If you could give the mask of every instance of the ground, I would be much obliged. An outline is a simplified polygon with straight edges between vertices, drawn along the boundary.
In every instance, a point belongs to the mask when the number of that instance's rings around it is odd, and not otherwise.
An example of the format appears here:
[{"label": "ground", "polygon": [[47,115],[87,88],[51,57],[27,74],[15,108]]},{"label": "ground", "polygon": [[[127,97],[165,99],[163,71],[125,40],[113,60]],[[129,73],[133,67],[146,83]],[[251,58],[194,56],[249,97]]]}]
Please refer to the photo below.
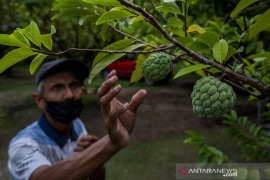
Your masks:
[{"label": "ground", "polygon": [[[198,118],[192,111],[192,107],[190,95],[193,86],[195,82],[194,80],[179,80],[177,81],[172,81],[167,85],[149,87],[145,87],[148,93],[146,98],[140,108],[138,114],[135,128],[132,134],[130,146],[128,146],[133,148],[126,151],[130,152],[134,149],[142,147],[137,145],[153,140],[154,144],[159,142],[170,141],[164,138],[170,138],[175,143],[180,133],[182,138],[185,130],[197,130],[200,132],[206,132],[211,138],[211,132],[221,134],[222,124],[220,119],[211,120]],[[34,85],[30,84],[25,87],[22,85],[15,86],[14,90],[7,90],[0,92],[0,107],[6,112],[7,117],[0,126],[0,133],[1,137],[0,144],[0,177],[8,177],[7,162],[7,150],[9,141],[18,131],[37,119],[41,111],[35,105],[31,98],[31,94],[34,89]],[[87,90],[88,94],[84,96],[86,107],[81,116],[89,133],[102,137],[106,132],[101,115],[98,99],[95,93],[97,88],[90,88]],[[253,102],[247,102],[247,95],[239,95],[236,104],[235,108],[239,114],[247,115],[255,120],[256,114],[256,104]],[[136,87],[125,87],[117,98],[123,102],[129,101],[134,93],[141,88]],[[187,152],[191,152],[191,147],[187,145],[183,146],[183,140],[182,139],[178,154],[182,155],[178,159],[185,160],[185,155],[181,154],[181,149]],[[11,79],[2,79],[0,84],[12,83]],[[219,144],[217,138],[214,138],[213,144]],[[188,161],[195,161],[195,157],[191,157]],[[231,147],[229,151],[235,151],[235,147]],[[24,80],[19,80],[19,82],[24,82]],[[27,79],[26,84],[30,81]],[[179,161],[175,161],[173,165]],[[228,140],[224,140],[226,143]],[[163,150],[166,152],[169,150]],[[195,156],[196,154],[191,155]],[[115,165],[110,166],[114,167]]]}]

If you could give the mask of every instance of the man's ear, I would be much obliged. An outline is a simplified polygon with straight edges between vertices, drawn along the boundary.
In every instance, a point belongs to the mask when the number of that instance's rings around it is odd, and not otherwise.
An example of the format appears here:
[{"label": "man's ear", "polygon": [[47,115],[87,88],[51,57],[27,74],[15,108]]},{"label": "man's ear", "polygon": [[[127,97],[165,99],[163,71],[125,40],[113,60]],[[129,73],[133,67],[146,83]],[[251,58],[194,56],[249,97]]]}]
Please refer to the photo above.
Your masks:
[{"label": "man's ear", "polygon": [[85,88],[86,87],[82,87],[82,90],[85,95],[87,92]]},{"label": "man's ear", "polygon": [[36,102],[37,106],[41,109],[45,109],[46,107],[46,103],[39,93],[33,93],[32,96],[33,100]]}]

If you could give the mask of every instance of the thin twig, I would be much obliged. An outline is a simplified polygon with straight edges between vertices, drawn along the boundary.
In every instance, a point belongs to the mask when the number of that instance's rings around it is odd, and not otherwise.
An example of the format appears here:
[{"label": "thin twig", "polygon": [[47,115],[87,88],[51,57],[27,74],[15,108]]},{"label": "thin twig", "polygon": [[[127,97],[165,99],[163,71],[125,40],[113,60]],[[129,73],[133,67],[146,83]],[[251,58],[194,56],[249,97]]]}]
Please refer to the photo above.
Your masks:
[{"label": "thin twig", "polygon": [[79,51],[96,52],[110,53],[118,53],[135,54],[146,54],[156,52],[160,52],[174,47],[176,45],[171,44],[170,45],[162,46],[163,47],[158,47],[154,49],[146,51],[131,51],[115,50],[112,51],[110,50],[91,49],[86,49],[74,48],[70,48],[64,51],[56,53],[52,52],[37,50],[33,50],[33,52],[43,53],[44,54],[58,56],[66,53],[70,51]]},{"label": "thin twig", "polygon": [[135,40],[136,41],[140,42],[149,46],[153,48],[158,48],[156,46],[152,45],[147,42],[141,40],[135,37],[121,31],[110,24],[108,24],[112,29],[121,34]]},{"label": "thin twig", "polygon": [[[171,60],[174,61],[175,61],[175,60],[180,58],[183,59],[182,56],[188,55],[185,53],[183,53],[177,56],[173,59]],[[188,59],[188,61],[189,61],[189,60]]]}]

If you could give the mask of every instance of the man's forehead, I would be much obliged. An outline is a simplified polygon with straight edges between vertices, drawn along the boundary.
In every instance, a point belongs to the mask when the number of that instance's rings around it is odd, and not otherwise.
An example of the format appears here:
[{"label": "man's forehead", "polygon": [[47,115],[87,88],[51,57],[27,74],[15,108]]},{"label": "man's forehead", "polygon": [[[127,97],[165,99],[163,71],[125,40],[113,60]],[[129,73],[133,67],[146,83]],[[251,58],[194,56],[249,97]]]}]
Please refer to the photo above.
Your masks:
[{"label": "man's forehead", "polygon": [[69,80],[75,80],[79,81],[79,79],[74,72],[70,71],[58,71],[60,72],[55,72],[51,74],[44,78],[44,82],[52,82],[64,80],[66,81]]}]

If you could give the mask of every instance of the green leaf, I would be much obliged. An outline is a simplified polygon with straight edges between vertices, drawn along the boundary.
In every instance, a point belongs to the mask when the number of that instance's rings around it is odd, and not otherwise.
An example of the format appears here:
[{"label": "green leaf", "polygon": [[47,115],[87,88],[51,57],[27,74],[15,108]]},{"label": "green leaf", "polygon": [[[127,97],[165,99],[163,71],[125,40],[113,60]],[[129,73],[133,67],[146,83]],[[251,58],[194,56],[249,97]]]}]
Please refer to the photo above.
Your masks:
[{"label": "green leaf", "polygon": [[51,25],[51,34],[55,34],[56,33],[56,29],[55,29],[54,25]]},{"label": "green leaf", "polygon": [[220,40],[218,39],[220,39],[218,34],[211,32],[206,32],[202,34],[197,38],[197,40],[195,41],[201,42],[207,45],[208,47],[213,48],[214,44]]},{"label": "green leaf", "polygon": [[210,67],[209,72],[213,74],[221,72],[221,71],[215,68],[211,68]]},{"label": "green leaf", "polygon": [[0,61],[0,73],[1,73],[13,65],[26,58],[33,55],[38,54],[27,48],[19,48],[14,50],[13,50],[6,54]]},{"label": "green leaf", "polygon": [[51,10],[52,11],[61,10],[68,9],[72,9],[80,7],[92,9],[94,9],[93,4],[91,4],[84,2],[81,0],[58,0],[55,2],[57,2],[53,7]]},{"label": "green leaf", "polygon": [[236,111],[235,110],[231,110],[231,115],[232,119],[236,121],[238,117]]},{"label": "green leaf", "polygon": [[221,40],[215,43],[213,47],[213,53],[214,57],[219,63],[223,63],[223,62],[225,59],[228,51],[228,47],[227,42],[223,39],[221,39]]},{"label": "green leaf", "polygon": [[239,12],[248,6],[258,1],[259,0],[241,0],[234,9],[231,14],[231,17],[235,17]]},{"label": "green leaf", "polygon": [[81,17],[79,21],[79,25],[82,25],[87,22],[96,22],[99,17],[98,15],[89,15]]},{"label": "green leaf", "polygon": [[243,64],[237,64],[235,61],[233,64],[233,71],[236,72],[237,72],[242,68]]},{"label": "green leaf", "polygon": [[[102,49],[105,50],[118,50],[128,46],[133,43],[134,43],[134,41],[130,39],[122,39],[124,40],[120,40],[113,43],[109,45]],[[93,67],[103,58],[109,55],[109,53],[98,53],[93,62],[92,67]]]},{"label": "green leaf", "polygon": [[187,143],[192,143],[194,140],[194,138],[188,138],[184,140],[185,145]]},{"label": "green leaf", "polygon": [[178,28],[175,28],[171,30],[172,35],[176,35],[182,37],[186,36],[185,35],[185,33],[182,29]]},{"label": "green leaf", "polygon": [[[130,79],[130,83],[132,84],[138,82],[143,76],[142,70],[142,66],[144,62],[150,55],[150,53],[148,54],[139,54],[137,58],[136,63],[135,70],[134,70]],[[151,47],[146,47],[143,51],[149,50],[153,48]],[[156,43],[153,44],[156,45]]]},{"label": "green leaf", "polygon": [[167,26],[182,27],[183,27],[183,23],[184,24],[182,20],[176,17],[170,17],[168,20]]},{"label": "green leaf", "polygon": [[13,39],[17,39],[21,41],[21,42],[25,44],[29,47],[31,46],[29,41],[28,40],[20,31],[16,30],[9,36],[9,37]]},{"label": "green leaf", "polygon": [[199,64],[195,64],[197,65],[193,65],[182,69],[174,76],[174,79],[189,73],[199,70],[210,67],[210,65]]},{"label": "green leaf", "polygon": [[259,62],[257,61],[262,61],[269,60],[270,56],[266,57],[258,57],[253,59],[253,60]]},{"label": "green leaf", "polygon": [[103,41],[106,41],[107,36],[108,37],[110,30],[108,25],[107,24],[103,24],[101,28],[101,30],[100,34]]},{"label": "green leaf", "polygon": [[207,150],[214,154],[214,155],[222,157],[223,155],[223,153],[219,150],[216,148],[212,146],[207,146]]},{"label": "green leaf", "polygon": [[257,70],[264,70],[269,71],[270,69],[270,56],[268,57],[262,61],[262,67]]},{"label": "green leaf", "polygon": [[226,58],[224,59],[224,63],[225,62],[235,54],[239,52],[238,51],[232,47],[230,45],[228,48],[228,53],[227,51]]},{"label": "green leaf", "polygon": [[119,1],[115,0],[83,0],[84,2],[89,3],[100,5],[115,6],[121,6],[121,3]]},{"label": "green leaf", "polygon": [[193,42],[193,39],[190,37],[175,37],[176,40],[182,44],[185,45]]},{"label": "green leaf", "polygon": [[248,56],[247,59],[252,59],[259,58],[263,57],[261,58],[266,58],[266,57],[270,56],[270,53],[258,53],[260,54],[256,54]]},{"label": "green leaf", "polygon": [[154,8],[158,11],[168,13],[172,13],[181,15],[181,12],[179,8],[175,2],[167,2],[161,1],[161,6]]},{"label": "green leaf", "polygon": [[194,51],[199,51],[199,52],[208,54],[211,53],[209,47],[203,43],[199,42],[192,42],[188,44],[186,44],[186,47]]},{"label": "green leaf", "polygon": [[198,157],[197,162],[200,163],[207,163],[209,158],[210,158],[211,154],[209,153],[204,153]]},{"label": "green leaf", "polygon": [[192,136],[197,139],[201,139],[201,135],[197,132],[192,130],[187,130],[184,132]]},{"label": "green leaf", "polygon": [[139,16],[132,18],[129,20],[129,24],[131,24],[144,20],[144,17],[142,16]]},{"label": "green leaf", "polygon": [[144,60],[148,58],[146,57],[150,55],[146,54],[140,54],[137,59],[136,62],[135,70],[134,70],[130,79],[130,83],[132,84],[137,82],[143,77],[142,68],[143,62],[146,61]]},{"label": "green leaf", "polygon": [[0,35],[0,44],[4,45],[13,46],[22,47],[26,48],[28,47],[27,44],[26,44],[22,42],[13,35],[1,34]]},{"label": "green leaf", "polygon": [[245,26],[244,19],[245,18],[241,17],[237,19],[236,20],[236,21],[242,31],[246,30],[245,29]]},{"label": "green leaf", "polygon": [[48,55],[42,54],[38,54],[32,61],[30,65],[30,73],[33,75],[36,71],[43,61],[47,56]]},{"label": "green leaf", "polygon": [[132,16],[136,16],[135,15],[127,11],[123,10],[117,10],[113,11],[110,11],[105,13],[97,20],[96,25],[100,25],[100,24],[108,22],[119,19]]},{"label": "green leaf", "polygon": [[[87,82],[91,83],[91,82],[97,74],[101,72],[101,70],[105,68],[107,66],[121,57],[125,55],[125,53],[116,53],[108,55],[101,60],[94,66],[92,66],[91,75],[90,73],[89,81]],[[145,45],[146,44],[134,44],[136,45],[131,45],[120,50],[127,51],[131,51]]]},{"label": "green leaf", "polygon": [[269,22],[270,16],[270,8],[262,14],[257,20],[254,25],[250,28],[248,32],[249,34],[249,39],[251,39],[258,34],[269,27],[270,27],[270,20]]},{"label": "green leaf", "polygon": [[253,135],[256,136],[257,136],[260,131],[262,127],[258,126],[257,126],[255,130],[253,131]]},{"label": "green leaf", "polygon": [[41,47],[40,31],[36,23],[32,21],[30,24],[30,25],[23,29],[18,29],[18,31],[19,31],[23,34],[34,44],[39,47]]},{"label": "green leaf", "polygon": [[53,16],[51,19],[52,20],[57,19],[55,18],[68,17],[81,16],[90,15],[91,12],[89,10],[83,9],[66,9],[68,10],[61,11]]},{"label": "green leaf", "polygon": [[47,49],[52,50],[52,43],[53,45],[52,38],[52,34],[44,34],[40,36],[41,41],[42,43]]},{"label": "green leaf", "polygon": [[257,20],[254,25],[250,28],[248,32],[249,34],[249,39],[251,39],[256,36],[256,35],[264,30],[270,26],[270,20],[269,22],[270,16],[270,7],[268,10],[264,12],[265,13],[261,15]]},{"label": "green leaf", "polygon": [[243,52],[244,50],[244,46],[240,46],[242,47],[239,47],[237,51],[239,52]]}]

